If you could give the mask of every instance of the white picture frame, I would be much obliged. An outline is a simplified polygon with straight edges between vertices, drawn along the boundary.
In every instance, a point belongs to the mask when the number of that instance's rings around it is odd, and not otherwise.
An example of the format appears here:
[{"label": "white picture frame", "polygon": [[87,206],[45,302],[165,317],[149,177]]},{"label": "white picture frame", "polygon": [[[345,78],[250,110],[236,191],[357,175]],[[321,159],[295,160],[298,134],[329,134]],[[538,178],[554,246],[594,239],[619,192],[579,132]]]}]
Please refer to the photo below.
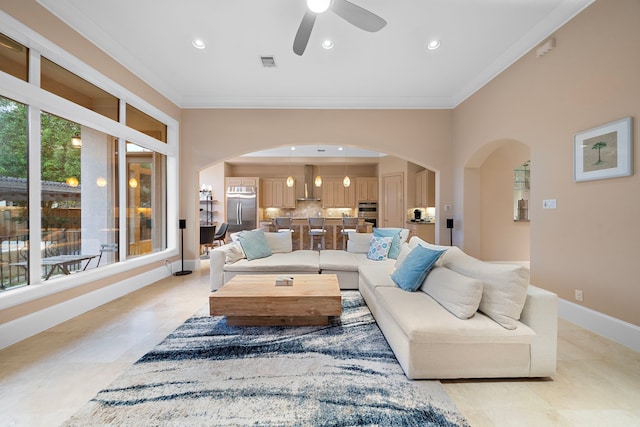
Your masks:
[{"label": "white picture frame", "polygon": [[579,132],[574,135],[574,181],[576,182],[628,176],[632,175],[632,156],[633,149],[632,126],[632,117],[625,118]]}]

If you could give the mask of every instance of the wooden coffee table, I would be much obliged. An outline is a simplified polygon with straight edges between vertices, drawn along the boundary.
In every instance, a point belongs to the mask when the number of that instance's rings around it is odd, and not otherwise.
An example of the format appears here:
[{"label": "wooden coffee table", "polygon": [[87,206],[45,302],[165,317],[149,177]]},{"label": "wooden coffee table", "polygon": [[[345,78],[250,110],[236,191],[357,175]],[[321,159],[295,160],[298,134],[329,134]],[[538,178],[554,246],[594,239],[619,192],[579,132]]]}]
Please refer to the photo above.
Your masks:
[{"label": "wooden coffee table", "polygon": [[328,325],[330,316],[341,316],[341,296],[337,276],[333,274],[299,274],[294,276],[293,286],[275,286],[275,280],[280,275],[239,275],[235,276],[210,296],[210,314],[213,316],[226,315],[227,324],[233,326],[273,326],[277,325],[308,326]]}]

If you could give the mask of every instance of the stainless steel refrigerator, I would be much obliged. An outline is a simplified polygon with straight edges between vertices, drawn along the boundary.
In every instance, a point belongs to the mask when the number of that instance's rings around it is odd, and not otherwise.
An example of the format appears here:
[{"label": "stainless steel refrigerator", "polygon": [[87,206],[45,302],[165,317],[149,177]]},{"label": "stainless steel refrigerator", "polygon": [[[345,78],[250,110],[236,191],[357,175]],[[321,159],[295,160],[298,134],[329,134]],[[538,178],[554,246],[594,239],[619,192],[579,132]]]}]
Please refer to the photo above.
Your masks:
[{"label": "stainless steel refrigerator", "polygon": [[257,228],[257,205],[256,188],[253,186],[229,186],[227,189],[227,202],[226,211],[228,227],[228,232],[231,233],[243,230],[249,230]]}]

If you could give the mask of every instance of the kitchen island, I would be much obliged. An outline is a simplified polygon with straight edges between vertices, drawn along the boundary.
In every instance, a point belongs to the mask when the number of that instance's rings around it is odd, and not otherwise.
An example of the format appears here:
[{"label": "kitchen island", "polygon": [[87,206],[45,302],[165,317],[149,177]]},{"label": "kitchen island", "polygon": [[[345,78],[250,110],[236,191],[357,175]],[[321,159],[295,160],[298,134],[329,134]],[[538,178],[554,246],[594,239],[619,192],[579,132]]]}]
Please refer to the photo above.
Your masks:
[{"label": "kitchen island", "polygon": [[[309,249],[310,244],[309,235],[308,219],[295,217],[292,220],[292,241],[294,250]],[[325,227],[327,231],[325,238],[325,243],[326,249],[342,249],[342,237],[341,233],[342,227],[342,218],[336,218],[326,217],[325,223]],[[260,228],[265,231],[276,232],[273,219],[260,220]],[[372,233],[372,224],[367,222],[363,219],[359,217],[358,226],[358,232],[363,232]]]}]

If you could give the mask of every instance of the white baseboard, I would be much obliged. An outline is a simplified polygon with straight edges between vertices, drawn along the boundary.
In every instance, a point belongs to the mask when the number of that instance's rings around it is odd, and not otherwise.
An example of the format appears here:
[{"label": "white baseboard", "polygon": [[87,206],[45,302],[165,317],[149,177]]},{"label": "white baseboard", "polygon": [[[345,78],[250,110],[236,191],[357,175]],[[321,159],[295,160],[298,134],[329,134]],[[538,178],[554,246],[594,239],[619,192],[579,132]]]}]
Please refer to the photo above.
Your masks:
[{"label": "white baseboard", "polygon": [[635,351],[640,352],[640,327],[613,317],[607,315],[563,299],[559,299],[558,309],[560,317],[606,338],[630,348]]},{"label": "white baseboard", "polygon": [[4,348],[95,308],[113,300],[149,285],[170,275],[165,267],[160,267],[92,292],[33,313],[9,322],[0,325],[0,349]]}]

